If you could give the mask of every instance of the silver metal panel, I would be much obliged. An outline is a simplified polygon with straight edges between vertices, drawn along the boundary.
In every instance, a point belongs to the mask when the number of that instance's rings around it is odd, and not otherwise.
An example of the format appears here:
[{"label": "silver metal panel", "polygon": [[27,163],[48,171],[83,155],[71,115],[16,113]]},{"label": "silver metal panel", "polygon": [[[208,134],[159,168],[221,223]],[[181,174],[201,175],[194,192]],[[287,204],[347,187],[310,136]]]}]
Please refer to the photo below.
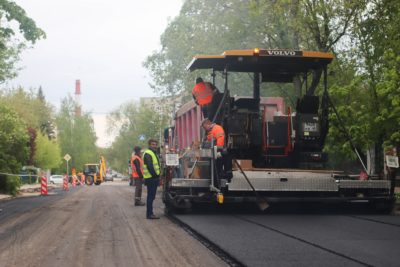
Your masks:
[{"label": "silver metal panel", "polygon": [[340,180],[339,183],[339,187],[342,188],[352,188],[357,189],[361,188],[382,189],[387,189],[389,190],[391,185],[389,180],[365,180],[367,181],[359,180]]},{"label": "silver metal panel", "polygon": [[211,158],[212,156],[211,149],[201,149],[200,152],[200,157],[207,157]]},{"label": "silver metal panel", "polygon": [[[326,177],[276,177],[252,178],[248,177],[251,183],[257,191],[280,191],[293,192],[297,191],[318,192],[337,192],[339,188],[334,178]],[[231,182],[228,186],[229,191],[251,191],[252,189],[246,180],[243,176],[241,177],[234,177]]]},{"label": "silver metal panel", "polygon": [[[333,177],[333,173],[329,172],[307,171],[280,171],[273,170],[269,171],[244,171],[247,177],[250,178],[331,178]],[[243,174],[239,171],[233,171],[233,177],[244,178]]]},{"label": "silver metal panel", "polygon": [[171,182],[171,186],[174,187],[204,187],[208,188],[210,185],[210,179],[193,179],[177,178],[173,178]]}]

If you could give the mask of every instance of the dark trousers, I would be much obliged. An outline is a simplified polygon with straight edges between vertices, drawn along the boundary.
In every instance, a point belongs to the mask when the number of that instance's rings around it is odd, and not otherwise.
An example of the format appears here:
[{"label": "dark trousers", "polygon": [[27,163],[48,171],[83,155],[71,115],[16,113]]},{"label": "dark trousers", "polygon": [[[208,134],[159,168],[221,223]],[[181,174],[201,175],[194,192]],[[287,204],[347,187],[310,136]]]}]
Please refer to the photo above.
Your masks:
[{"label": "dark trousers", "polygon": [[153,202],[155,198],[158,185],[159,185],[159,178],[148,178],[144,180],[147,187],[147,193],[146,212],[146,216],[148,217],[154,214],[153,211]]},{"label": "dark trousers", "polygon": [[135,180],[134,178],[135,192],[135,203],[141,201],[142,190],[143,178],[136,178]]},{"label": "dark trousers", "polygon": [[[208,111],[208,105],[203,105],[202,107],[201,105],[202,115],[203,113],[203,118],[208,118],[208,114],[209,116]],[[209,118],[211,120],[214,118]]]}]

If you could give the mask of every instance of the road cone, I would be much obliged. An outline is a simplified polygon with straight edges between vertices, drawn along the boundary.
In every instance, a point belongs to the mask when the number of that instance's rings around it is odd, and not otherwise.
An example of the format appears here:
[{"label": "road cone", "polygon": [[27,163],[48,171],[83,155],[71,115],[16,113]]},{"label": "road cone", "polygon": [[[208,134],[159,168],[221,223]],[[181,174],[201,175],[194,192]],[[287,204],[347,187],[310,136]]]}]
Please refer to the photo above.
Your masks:
[{"label": "road cone", "polygon": [[68,176],[66,175],[64,175],[63,184],[63,190],[67,191],[68,189]]},{"label": "road cone", "polygon": [[41,195],[43,196],[47,196],[48,194],[47,182],[47,178],[44,176],[42,176],[41,179]]}]

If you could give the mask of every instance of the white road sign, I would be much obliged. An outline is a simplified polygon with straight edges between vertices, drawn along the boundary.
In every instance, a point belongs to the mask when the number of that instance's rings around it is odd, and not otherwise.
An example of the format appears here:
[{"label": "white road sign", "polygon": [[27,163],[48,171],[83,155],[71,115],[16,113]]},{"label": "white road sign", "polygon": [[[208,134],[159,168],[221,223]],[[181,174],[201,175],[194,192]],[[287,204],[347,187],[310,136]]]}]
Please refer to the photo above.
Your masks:
[{"label": "white road sign", "polygon": [[71,156],[68,154],[67,153],[64,157],[65,160],[68,161],[71,159]]},{"label": "white road sign", "polygon": [[169,166],[178,166],[179,164],[179,158],[178,154],[166,154],[166,165]]},{"label": "white road sign", "polygon": [[399,168],[399,161],[397,156],[386,155],[386,163],[388,167],[395,168]]}]

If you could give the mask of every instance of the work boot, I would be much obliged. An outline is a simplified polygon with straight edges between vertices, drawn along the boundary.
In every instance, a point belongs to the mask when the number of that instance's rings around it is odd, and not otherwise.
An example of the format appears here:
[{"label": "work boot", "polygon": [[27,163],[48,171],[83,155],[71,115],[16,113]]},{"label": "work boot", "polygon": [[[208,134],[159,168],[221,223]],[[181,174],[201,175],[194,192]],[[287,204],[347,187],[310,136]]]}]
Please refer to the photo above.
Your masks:
[{"label": "work boot", "polygon": [[149,216],[148,215],[147,219],[159,219],[161,218],[153,214]]},{"label": "work boot", "polygon": [[133,205],[138,206],[145,206],[146,204],[144,202],[140,201],[135,201],[135,204]]}]

